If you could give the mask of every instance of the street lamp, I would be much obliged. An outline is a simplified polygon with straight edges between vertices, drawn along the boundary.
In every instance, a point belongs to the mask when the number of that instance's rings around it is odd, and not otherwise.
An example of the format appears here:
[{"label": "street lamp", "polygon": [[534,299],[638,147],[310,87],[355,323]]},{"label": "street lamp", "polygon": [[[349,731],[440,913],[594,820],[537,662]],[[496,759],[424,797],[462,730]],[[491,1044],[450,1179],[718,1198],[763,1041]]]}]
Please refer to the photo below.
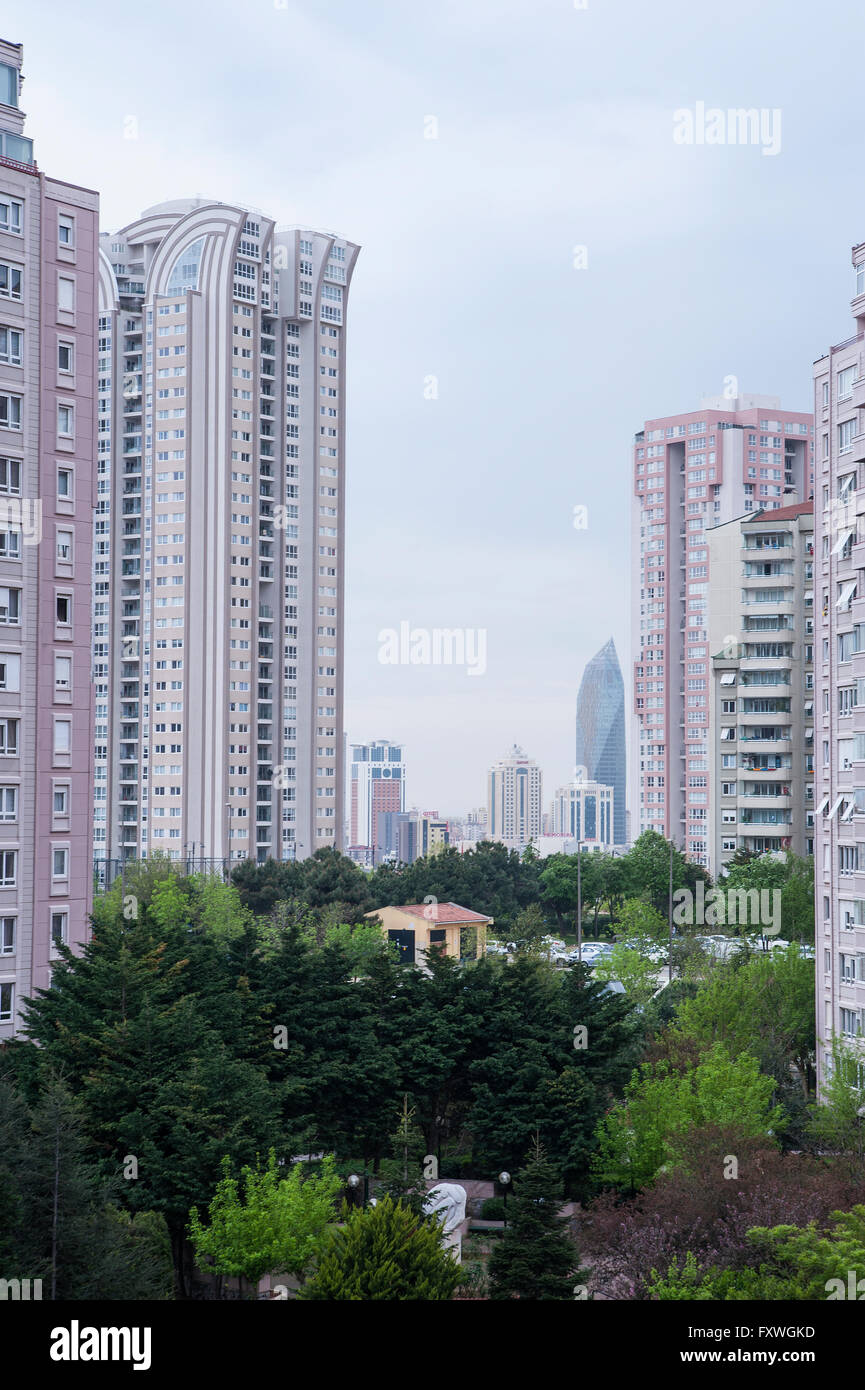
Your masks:
[{"label": "street lamp", "polygon": [[511,1182],[511,1175],[508,1171],[503,1171],[498,1175],[500,1184],[504,1190],[503,1194],[504,1210],[504,1225],[506,1230],[507,1224],[507,1190]]},{"label": "street lamp", "polygon": [[[347,1184],[353,1193],[357,1193],[361,1183],[361,1177],[354,1172],[347,1178]],[[369,1180],[368,1173],[364,1170],[363,1177],[363,1208],[366,1209],[368,1201],[369,1185]]]}]

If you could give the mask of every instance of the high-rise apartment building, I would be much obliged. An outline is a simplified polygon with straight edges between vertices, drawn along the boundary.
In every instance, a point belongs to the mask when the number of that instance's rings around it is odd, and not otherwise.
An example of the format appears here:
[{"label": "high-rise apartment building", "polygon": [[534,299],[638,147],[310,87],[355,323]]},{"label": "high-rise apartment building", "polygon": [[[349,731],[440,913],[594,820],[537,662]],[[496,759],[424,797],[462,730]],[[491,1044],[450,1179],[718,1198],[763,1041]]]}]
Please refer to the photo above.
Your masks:
[{"label": "high-rise apartment building", "polygon": [[92,893],[89,826],[93,760],[92,735],[90,583],[95,432],[95,307],[98,224],[98,194],[39,172],[20,106],[22,48],[0,40],[0,1040],[15,1029],[21,999],[49,986],[57,942],[78,946],[87,939]]},{"label": "high-rise apartment building", "polygon": [[487,822],[487,833],[490,840],[503,843],[510,848],[521,849],[540,836],[542,829],[542,774],[539,765],[527,756],[516,743],[507,755],[494,764],[488,775]]},{"label": "high-rise apartment building", "polygon": [[634,686],[631,811],[634,835],[651,828],[675,840],[695,863],[709,862],[707,800],[710,787],[691,783],[709,775],[709,698],[711,675],[708,624],[708,597],[711,578],[706,531],[754,509],[773,510],[810,497],[813,485],[812,415],[782,410],[774,397],[707,398],[699,411],[648,420],[635,438],[632,547]]},{"label": "high-rise apartment building", "polygon": [[710,706],[710,771],[686,775],[693,805],[708,804],[710,871],[716,877],[740,849],[760,854],[790,850],[803,857],[814,854],[814,584],[813,501],[744,516],[706,532],[712,581],[709,592]]},{"label": "high-rise apartment building", "polygon": [[273,221],[252,209],[192,198],[158,205],[118,233],[102,235],[99,282],[99,446],[93,593],[96,747],[94,857],[115,860],[159,853],[208,861],[305,857],[321,846],[341,846],[343,793],[342,697],[346,302],[358,247],[333,235],[309,230],[278,231]]},{"label": "high-rise apartment building", "polygon": [[854,334],[815,363],[815,416],[817,439],[815,506],[815,597],[817,608],[815,643],[815,828],[817,1052],[818,1086],[822,1087],[832,1067],[835,1046],[844,1044],[852,1055],[847,1078],[865,1091],[865,450],[865,448],[865,243],[852,248]]},{"label": "high-rise apartment building", "polygon": [[582,778],[613,789],[615,793],[613,843],[623,847],[626,843],[626,739],[624,685],[614,642],[612,637],[586,666],[578,693],[576,724],[576,769],[585,769]]},{"label": "high-rise apartment building", "polygon": [[349,803],[350,849],[352,857],[363,863],[377,863],[397,852],[396,815],[405,810],[405,766],[402,748],[385,739],[366,744],[350,746],[349,781]]}]

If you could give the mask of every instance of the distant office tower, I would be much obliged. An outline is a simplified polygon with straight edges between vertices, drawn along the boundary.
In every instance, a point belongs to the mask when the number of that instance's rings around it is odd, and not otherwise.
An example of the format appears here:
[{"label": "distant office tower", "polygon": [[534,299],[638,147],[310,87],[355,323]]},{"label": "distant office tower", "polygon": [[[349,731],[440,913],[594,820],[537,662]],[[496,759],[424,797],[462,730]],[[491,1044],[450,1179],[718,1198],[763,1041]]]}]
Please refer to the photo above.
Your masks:
[{"label": "distant office tower", "polygon": [[585,769],[584,778],[614,789],[615,795],[613,837],[614,843],[621,846],[626,844],[626,748],[624,686],[614,642],[611,638],[586,666],[581,683],[577,703],[576,732],[576,767]]},{"label": "distant office tower", "polygon": [[614,789],[596,782],[577,780],[555,790],[550,815],[550,835],[563,836],[583,843],[587,848],[611,849],[614,845],[615,801]]},{"label": "distant office tower", "polygon": [[395,830],[397,847],[395,857],[398,863],[411,864],[418,858],[438,852],[450,843],[450,838],[448,822],[438,817],[436,813],[411,810],[395,815]]},{"label": "distant office tower", "polygon": [[709,692],[708,597],[711,578],[706,530],[755,509],[773,510],[809,498],[813,486],[812,415],[782,411],[777,398],[760,396],[706,399],[699,411],[649,420],[635,438],[632,531],[632,644],[635,655],[631,801],[634,835],[651,828],[675,840],[693,861],[706,865],[709,854],[706,809],[711,787],[695,784],[709,773]]},{"label": "distant office tower", "polygon": [[[396,827],[393,818],[385,820],[385,813],[399,813],[405,809],[405,767],[402,748],[385,740],[377,740],[367,745],[350,745],[350,782],[349,795],[350,847],[355,858],[361,857],[363,862],[377,863],[397,852]],[[368,851],[367,856],[359,856],[359,851]]]},{"label": "distant office tower", "polygon": [[342,842],[342,712],[345,321],[347,295],[358,248],[329,234],[303,230],[277,231],[273,221],[249,209],[192,198],[158,205],[120,232],[102,237],[99,295],[99,471],[94,574],[94,677],[97,706],[95,858],[117,859],[152,854],[216,861],[300,857]]},{"label": "distant office tower", "polygon": [[98,195],[38,172],[19,106],[21,46],[0,40],[0,471],[0,895],[0,1041],[15,1030],[21,999],[49,986],[57,942],[78,946],[87,939],[91,904],[90,817],[93,779],[90,594],[95,423],[95,286],[98,228]]},{"label": "distant office tower", "polygon": [[511,848],[522,849],[542,833],[542,774],[539,765],[524,754],[522,749],[515,744],[507,755],[496,763],[488,774],[488,816],[487,833],[491,841],[502,842]]},{"label": "distant office tower", "polygon": [[715,877],[740,849],[759,854],[792,850],[800,856],[813,855],[814,832],[814,585],[813,502],[806,502],[740,518],[706,532],[712,581],[708,609],[709,649],[712,656],[710,686],[710,772],[687,775],[692,809],[705,805],[709,824],[709,869]]},{"label": "distant office tower", "polygon": [[818,441],[817,482],[815,504],[815,549],[817,617],[815,679],[816,736],[815,822],[817,1053],[818,1086],[823,1088],[833,1067],[833,1049],[840,1044],[853,1054],[845,1069],[848,1081],[865,1091],[865,782],[865,436],[861,422],[865,399],[865,243],[853,248],[854,281],[852,306],[855,335],[833,348],[815,364],[815,412]]}]

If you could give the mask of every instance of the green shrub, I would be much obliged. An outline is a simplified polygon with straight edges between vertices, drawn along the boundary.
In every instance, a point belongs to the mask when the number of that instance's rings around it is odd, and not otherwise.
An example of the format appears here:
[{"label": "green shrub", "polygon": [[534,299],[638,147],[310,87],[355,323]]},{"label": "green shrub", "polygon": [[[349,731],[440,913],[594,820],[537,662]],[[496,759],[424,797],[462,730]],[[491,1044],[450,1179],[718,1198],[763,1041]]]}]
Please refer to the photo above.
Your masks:
[{"label": "green shrub", "polygon": [[500,1197],[493,1197],[484,1200],[481,1210],[481,1219],[486,1220],[502,1220],[506,1219],[506,1207],[504,1199]]}]

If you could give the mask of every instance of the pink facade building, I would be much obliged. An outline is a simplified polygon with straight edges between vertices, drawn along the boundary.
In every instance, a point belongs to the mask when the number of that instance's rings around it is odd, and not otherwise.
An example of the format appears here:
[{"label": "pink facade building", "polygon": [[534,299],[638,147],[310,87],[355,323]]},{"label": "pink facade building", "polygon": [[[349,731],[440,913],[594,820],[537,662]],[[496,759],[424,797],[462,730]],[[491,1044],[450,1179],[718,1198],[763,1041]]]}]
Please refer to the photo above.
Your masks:
[{"label": "pink facade building", "polygon": [[14,1032],[23,998],[49,985],[58,942],[78,946],[87,938],[92,889],[90,814],[93,758],[90,587],[95,432],[96,270],[98,240],[98,199],[96,193],[46,176],[36,167],[20,104],[22,49],[0,40],[0,1039]]},{"label": "pink facade building", "polygon": [[781,410],[778,399],[761,396],[705,399],[699,410],[647,421],[634,440],[634,504],[632,514],[632,630],[634,661],[634,703],[632,712],[631,803],[634,836],[650,828],[676,841],[693,861],[712,867],[709,831],[710,785],[709,719],[712,653],[709,648],[708,599],[711,580],[707,531],[751,511],[776,509],[811,496],[813,485],[812,415]]},{"label": "pink facade building", "polygon": [[835,346],[815,364],[816,485],[815,496],[815,831],[817,1055],[818,1086],[821,1090],[834,1066],[841,1066],[850,1084],[865,1091],[865,835],[862,828],[865,815],[865,243],[852,248],[854,335]]}]

